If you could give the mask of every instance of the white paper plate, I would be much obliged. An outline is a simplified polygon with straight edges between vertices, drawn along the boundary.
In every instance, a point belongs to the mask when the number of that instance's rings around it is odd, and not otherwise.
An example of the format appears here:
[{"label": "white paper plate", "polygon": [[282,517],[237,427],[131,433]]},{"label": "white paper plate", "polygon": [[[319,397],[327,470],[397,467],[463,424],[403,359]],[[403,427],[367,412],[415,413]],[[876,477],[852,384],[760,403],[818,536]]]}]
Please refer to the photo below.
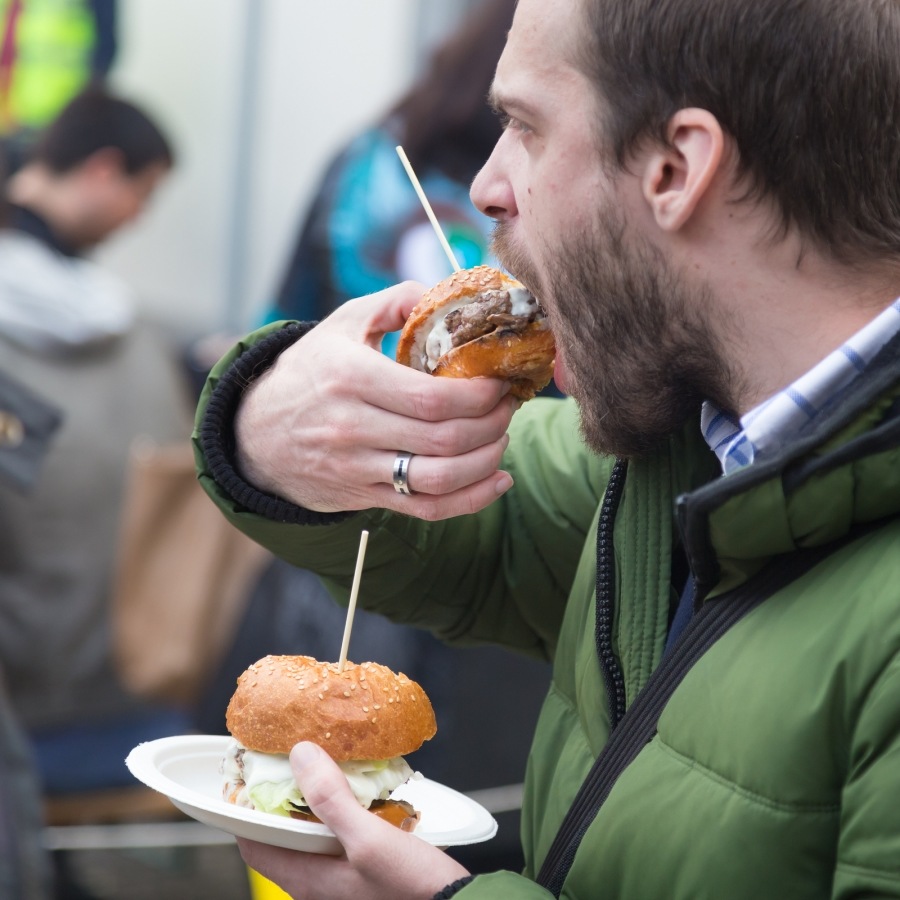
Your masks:
[{"label": "white paper plate", "polygon": [[[203,823],[238,836],[277,846],[316,853],[336,854],[342,851],[333,833],[325,826],[235,806],[221,799],[222,776],[219,769],[230,737],[210,735],[189,735],[164,738],[138,745],[127,757],[126,764],[135,777],[148,786],[168,796],[173,804],[189,816]],[[483,807],[459,792],[428,779],[409,781],[391,795],[409,801],[422,815],[414,835],[441,848],[476,843],[493,838],[498,824]]]}]

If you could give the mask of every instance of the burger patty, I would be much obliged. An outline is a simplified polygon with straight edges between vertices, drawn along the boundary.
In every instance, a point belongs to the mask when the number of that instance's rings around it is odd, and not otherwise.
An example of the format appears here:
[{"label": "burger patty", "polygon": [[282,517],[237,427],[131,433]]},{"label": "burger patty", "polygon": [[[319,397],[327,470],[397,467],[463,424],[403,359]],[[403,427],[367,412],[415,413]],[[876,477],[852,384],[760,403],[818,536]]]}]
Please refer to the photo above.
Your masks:
[{"label": "burger patty", "polygon": [[445,325],[451,337],[451,346],[455,348],[496,330],[501,329],[517,333],[523,332],[541,313],[540,307],[536,306],[528,315],[513,315],[509,290],[492,290],[483,293],[470,303],[460,307],[447,315],[445,319]]},{"label": "burger patty", "polygon": [[[421,815],[408,801],[387,799],[389,800],[375,800],[369,808],[370,812],[406,832],[413,832],[421,819]],[[290,817],[298,820],[312,822],[321,824],[321,820],[307,807],[291,810]]]}]

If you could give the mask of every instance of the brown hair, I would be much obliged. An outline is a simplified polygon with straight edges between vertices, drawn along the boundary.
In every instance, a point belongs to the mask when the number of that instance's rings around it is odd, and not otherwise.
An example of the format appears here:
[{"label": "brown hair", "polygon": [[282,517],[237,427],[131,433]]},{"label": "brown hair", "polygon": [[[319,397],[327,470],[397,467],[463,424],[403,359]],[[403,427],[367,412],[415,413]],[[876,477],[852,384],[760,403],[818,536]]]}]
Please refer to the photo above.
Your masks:
[{"label": "brown hair", "polygon": [[469,181],[487,160],[500,136],[501,128],[486,99],[513,18],[516,0],[484,0],[432,54],[422,78],[395,106],[388,115],[399,123],[401,141],[414,169],[437,168],[454,179]]},{"label": "brown hair", "polygon": [[101,149],[114,148],[121,152],[125,172],[132,176],[153,164],[162,164],[170,169],[174,163],[174,156],[171,146],[158,125],[142,110],[134,104],[109,93],[100,85],[92,85],[71,100],[58,116],[41,134],[29,157],[30,161],[42,163],[56,173],[66,173],[82,163],[90,156]]},{"label": "brown hair", "polygon": [[665,124],[678,109],[694,106],[710,111],[734,140],[739,155],[738,173],[748,186],[747,197],[774,202],[784,232],[793,227],[835,258],[853,262],[900,252],[900,4],[886,0],[582,0],[589,26],[577,62],[597,82],[605,109],[601,129],[619,165],[624,167],[630,153],[645,139],[665,142]]}]

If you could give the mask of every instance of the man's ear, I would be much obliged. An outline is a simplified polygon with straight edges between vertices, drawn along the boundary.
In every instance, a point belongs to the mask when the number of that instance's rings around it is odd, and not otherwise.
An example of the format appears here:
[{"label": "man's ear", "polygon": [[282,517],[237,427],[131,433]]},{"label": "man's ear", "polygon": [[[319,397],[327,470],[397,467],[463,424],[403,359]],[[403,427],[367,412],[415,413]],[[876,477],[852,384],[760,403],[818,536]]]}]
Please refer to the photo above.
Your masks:
[{"label": "man's ear", "polygon": [[117,147],[102,147],[85,158],[81,165],[82,171],[97,180],[109,180],[113,177],[121,177],[125,172],[125,158],[123,152]]},{"label": "man's ear", "polygon": [[667,131],[668,146],[651,148],[646,157],[641,182],[643,195],[659,227],[666,231],[677,231],[685,225],[708,190],[722,164],[725,143],[723,131],[716,118],[706,110],[695,108],[684,108],[673,115],[668,124]]}]

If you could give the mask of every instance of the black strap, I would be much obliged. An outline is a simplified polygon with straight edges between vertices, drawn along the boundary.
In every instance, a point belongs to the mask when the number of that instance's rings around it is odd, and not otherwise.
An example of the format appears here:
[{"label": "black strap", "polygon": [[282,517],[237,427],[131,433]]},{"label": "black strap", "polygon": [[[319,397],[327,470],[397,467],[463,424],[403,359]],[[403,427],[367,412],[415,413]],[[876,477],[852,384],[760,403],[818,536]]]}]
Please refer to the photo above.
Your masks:
[{"label": "black strap", "polygon": [[659,718],[666,704],[689,670],[710,647],[735,624],[756,607],[783,587],[804,574],[837,549],[879,526],[884,522],[861,527],[842,539],[823,546],[797,552],[776,560],[742,586],[718,599],[705,603],[688,624],[670,653],[664,658],[626,712],[596,760],[565,817],[538,875],[537,882],[558,898],[583,837],[620,775],[655,735]]}]

